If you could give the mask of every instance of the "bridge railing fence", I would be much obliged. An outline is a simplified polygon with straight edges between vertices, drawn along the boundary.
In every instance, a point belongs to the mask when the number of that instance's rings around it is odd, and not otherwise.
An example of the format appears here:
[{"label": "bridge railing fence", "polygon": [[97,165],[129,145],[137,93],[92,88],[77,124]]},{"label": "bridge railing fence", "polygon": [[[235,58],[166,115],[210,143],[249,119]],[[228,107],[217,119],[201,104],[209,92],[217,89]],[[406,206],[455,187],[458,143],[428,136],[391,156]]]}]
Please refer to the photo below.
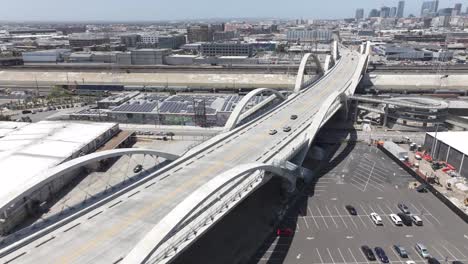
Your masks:
[{"label": "bridge railing fence", "polygon": [[158,248],[148,261],[150,263],[158,263],[162,262],[166,259],[171,257],[178,253],[179,248],[185,243],[187,243],[198,235],[210,225],[218,220],[233,207],[233,205],[239,202],[244,198],[246,193],[248,193],[262,182],[265,176],[264,171],[256,171],[242,181],[226,195],[217,204],[213,205],[211,209],[205,211],[199,218],[195,219],[189,223],[184,223],[182,229],[174,230],[165,241],[160,245],[165,247],[163,248]]}]

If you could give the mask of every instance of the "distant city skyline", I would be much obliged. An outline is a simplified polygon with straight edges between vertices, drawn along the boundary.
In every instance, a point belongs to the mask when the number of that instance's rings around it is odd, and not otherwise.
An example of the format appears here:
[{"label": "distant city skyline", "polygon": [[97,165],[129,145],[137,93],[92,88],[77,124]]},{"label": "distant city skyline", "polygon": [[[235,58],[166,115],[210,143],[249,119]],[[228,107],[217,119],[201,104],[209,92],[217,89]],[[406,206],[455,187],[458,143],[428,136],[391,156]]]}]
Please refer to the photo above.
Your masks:
[{"label": "distant city skyline", "polygon": [[[326,2],[315,0],[294,0],[276,3],[271,1],[262,0],[254,1],[240,0],[227,2],[212,0],[205,0],[191,1],[187,0],[171,1],[162,1],[141,0],[137,1],[107,0],[93,1],[89,0],[73,1],[45,0],[41,1],[33,0],[19,0],[15,1],[5,0],[0,0],[0,21],[144,21],[198,19],[223,18],[253,18],[260,17],[283,18],[328,19],[353,18],[357,8],[364,8],[365,18],[371,9],[379,9],[383,6],[394,7],[398,5],[398,0],[357,0],[353,1],[331,0]],[[423,0],[407,0],[405,6],[405,17],[410,14],[419,15]],[[463,4],[464,9],[468,5],[468,1],[446,0],[440,0],[439,7],[453,7],[457,3]]]}]

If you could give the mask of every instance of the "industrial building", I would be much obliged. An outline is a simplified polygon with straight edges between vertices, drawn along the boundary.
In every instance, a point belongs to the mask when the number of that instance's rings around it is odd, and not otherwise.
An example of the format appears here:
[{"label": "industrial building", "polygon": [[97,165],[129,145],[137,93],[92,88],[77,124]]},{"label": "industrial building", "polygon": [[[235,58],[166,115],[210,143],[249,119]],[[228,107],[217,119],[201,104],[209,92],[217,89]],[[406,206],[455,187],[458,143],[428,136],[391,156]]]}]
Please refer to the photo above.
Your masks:
[{"label": "industrial building", "polygon": [[138,49],[140,50],[135,50],[131,51],[131,61],[132,65],[155,65],[155,64],[159,65],[164,64],[164,59],[166,56],[171,54],[171,50],[169,49]]},{"label": "industrial building", "polygon": [[69,36],[69,43],[71,47],[79,47],[81,48],[90,46],[106,44],[110,43],[110,39],[107,35],[100,34],[78,33],[77,34],[73,34]]},{"label": "industrial building", "polygon": [[23,52],[22,54],[23,62],[26,63],[52,63],[63,62],[71,53],[72,52],[68,49],[55,49],[51,50],[45,50],[39,51]]},{"label": "industrial building", "polygon": [[3,235],[29,215],[33,215],[40,210],[41,204],[45,203],[57,192],[73,178],[76,174],[65,175],[51,182],[47,182],[47,170],[71,159],[93,152],[119,131],[118,123],[88,123],[45,121],[35,123],[15,123],[14,127],[11,122],[0,122],[0,131],[2,131],[0,139],[0,166],[2,170],[2,184],[0,188],[0,231]]},{"label": "industrial building", "polygon": [[[75,120],[93,120],[110,121],[122,123],[137,123],[161,125],[186,125],[209,126],[224,126],[231,113],[242,97],[238,95],[226,94],[207,95],[203,94],[182,94],[174,95],[151,93],[145,93],[132,98],[115,107],[111,107],[107,110],[103,109],[97,110],[83,110],[69,116]],[[246,108],[251,108],[269,96],[257,96]],[[108,101],[119,100],[124,97],[116,95]]]},{"label": "industrial building", "polygon": [[246,56],[251,57],[253,54],[253,48],[251,44],[247,43],[216,43],[205,43],[201,44],[200,51],[203,56]]},{"label": "industrial building", "polygon": [[290,41],[297,42],[295,41],[304,42],[313,42],[330,43],[332,40],[333,33],[329,30],[319,29],[314,30],[306,29],[292,29],[287,31],[287,40]]},{"label": "industrial building", "polygon": [[442,61],[447,61],[453,58],[453,51],[442,51],[437,48],[427,47],[400,46],[388,44],[383,45],[374,45],[373,50],[377,55],[385,56],[387,60],[403,60],[426,61],[432,60],[434,59]]},{"label": "industrial building", "polygon": [[211,31],[208,25],[198,25],[194,26],[191,26],[187,27],[187,39],[189,43],[200,42],[205,42],[210,41],[212,40],[212,36]]},{"label": "industrial building", "polygon": [[448,132],[436,132],[426,133],[424,145],[425,150],[432,156],[434,160],[444,161],[455,167],[455,168],[460,175],[468,179],[468,131],[450,131]]}]

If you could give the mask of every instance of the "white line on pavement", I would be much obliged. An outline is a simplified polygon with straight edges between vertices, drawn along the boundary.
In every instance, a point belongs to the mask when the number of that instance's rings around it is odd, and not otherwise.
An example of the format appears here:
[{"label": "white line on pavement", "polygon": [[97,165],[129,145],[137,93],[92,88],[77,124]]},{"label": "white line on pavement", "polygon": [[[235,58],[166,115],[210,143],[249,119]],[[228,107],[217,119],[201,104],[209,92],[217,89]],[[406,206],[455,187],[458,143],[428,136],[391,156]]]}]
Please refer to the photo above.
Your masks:
[{"label": "white line on pavement", "polygon": [[329,227],[323,215],[318,207],[316,205],[317,210],[318,208],[319,213],[322,217],[322,219],[325,224],[328,230]]},{"label": "white line on pavement", "polygon": [[313,219],[315,224],[318,230],[319,229],[320,229],[318,224],[316,220],[315,219],[314,215],[313,215],[311,210],[308,205],[307,208],[309,212],[309,213],[312,217],[312,219]]},{"label": "white line on pavement", "polygon": [[[331,217],[331,218],[337,229],[339,227],[333,217]],[[328,207],[328,206],[325,205],[326,209],[328,212],[330,216],[333,216],[332,215]]]},{"label": "white line on pavement", "polygon": [[334,206],[334,207],[336,211],[340,217],[344,225],[345,225],[346,229],[348,229],[348,227],[342,216],[338,210],[336,206]]},{"label": "white line on pavement", "polygon": [[327,251],[333,263],[335,264],[335,262],[331,253],[329,249],[330,248],[326,248]]},{"label": "white line on pavement", "polygon": [[318,248],[316,248],[316,251],[320,259],[321,263],[324,263],[322,258],[319,252]]}]

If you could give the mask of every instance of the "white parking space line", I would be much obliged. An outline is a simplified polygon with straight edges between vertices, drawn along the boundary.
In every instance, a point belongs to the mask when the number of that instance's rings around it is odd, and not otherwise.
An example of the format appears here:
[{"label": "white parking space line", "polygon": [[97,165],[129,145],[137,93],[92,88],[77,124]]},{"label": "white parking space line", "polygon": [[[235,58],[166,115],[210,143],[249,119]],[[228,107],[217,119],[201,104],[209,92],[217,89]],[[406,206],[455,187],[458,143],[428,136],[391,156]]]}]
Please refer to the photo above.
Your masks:
[{"label": "white parking space line", "polygon": [[432,213],[428,210],[421,204],[419,203],[423,209],[424,211],[424,215],[426,215],[426,214],[431,216],[432,218],[438,222],[438,224],[442,224],[441,223],[436,217],[432,215]]},{"label": "white parking space line", "polygon": [[321,256],[319,251],[316,247],[316,251],[320,259],[321,263],[324,263],[323,260],[322,256]]},{"label": "white parking space line", "polygon": [[322,219],[325,224],[328,230],[329,227],[323,215],[318,207],[316,205],[317,211],[318,209],[320,216],[321,214]]},{"label": "white parking space line", "polygon": [[389,206],[385,203],[384,203],[387,208],[388,208],[391,213],[395,213],[394,212],[391,208],[390,206]]},{"label": "white parking space line", "polygon": [[307,229],[309,229],[308,221],[307,223],[306,217],[302,216],[301,218],[303,219]]},{"label": "white parking space line", "polygon": [[390,215],[388,214],[383,210],[379,204],[377,204],[377,206],[382,213],[384,215],[388,215],[386,216]]},{"label": "white parking space line", "polygon": [[330,248],[326,248],[327,251],[331,259],[333,264],[337,263],[335,262],[331,253],[329,249]]},{"label": "white parking space line", "polygon": [[310,215],[311,215],[316,227],[318,228],[316,229],[320,229],[318,224],[313,214],[312,213],[312,212],[309,206],[307,208]]},{"label": "white parking space line", "polygon": [[[371,220],[371,226],[374,230],[375,229],[375,225],[374,227],[373,223],[370,218],[369,215],[361,204],[359,204],[359,205],[364,213],[365,213],[366,217],[366,220],[367,218],[370,222]],[[363,222],[364,224],[364,221]],[[366,226],[367,228],[367,225]]]},{"label": "white parking space line", "polygon": [[[430,251],[432,248],[432,251],[436,251],[437,253],[437,254],[441,257],[436,259],[446,260],[444,259],[449,256],[445,255],[438,250],[433,246],[429,247],[428,247]],[[434,255],[432,254],[431,254],[432,256]]]},{"label": "white parking space line", "polygon": [[[392,246],[389,246],[390,251],[395,255],[397,259],[400,259],[400,257],[396,252]],[[394,261],[394,260],[390,260],[391,263],[396,261]],[[399,262],[402,262],[398,260],[396,260]]]},{"label": "white parking space line", "polygon": [[453,258],[454,260],[459,259],[453,254],[452,253],[448,248],[443,245],[440,246],[445,249],[445,251],[449,253]]},{"label": "white parking space line", "polygon": [[336,211],[340,217],[342,221],[346,228],[347,230],[348,228],[348,227],[342,216],[338,210],[336,206],[334,206],[334,207]]},{"label": "white parking space line", "polygon": [[359,263],[358,262],[356,258],[352,252],[350,248],[348,248],[349,253],[350,253],[353,258],[355,262],[355,263]]},{"label": "white parking space line", "polygon": [[412,248],[411,248],[420,259],[424,262],[426,262],[426,260],[422,257],[421,256],[417,251],[416,249]]},{"label": "white parking space line", "polygon": [[331,213],[328,207],[329,206],[325,206],[326,210],[328,211],[329,215],[331,218],[337,229],[339,227],[334,219],[334,218]]},{"label": "white parking space line", "polygon": [[338,250],[341,257],[343,260],[342,264],[343,263],[347,263],[347,262],[342,253],[339,247]]},{"label": "white parking space line", "polygon": [[456,246],[449,243],[449,245],[453,248],[459,253],[461,254],[459,255],[461,255],[463,259],[467,259],[467,256],[462,253]]}]

